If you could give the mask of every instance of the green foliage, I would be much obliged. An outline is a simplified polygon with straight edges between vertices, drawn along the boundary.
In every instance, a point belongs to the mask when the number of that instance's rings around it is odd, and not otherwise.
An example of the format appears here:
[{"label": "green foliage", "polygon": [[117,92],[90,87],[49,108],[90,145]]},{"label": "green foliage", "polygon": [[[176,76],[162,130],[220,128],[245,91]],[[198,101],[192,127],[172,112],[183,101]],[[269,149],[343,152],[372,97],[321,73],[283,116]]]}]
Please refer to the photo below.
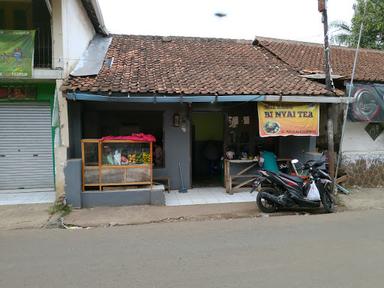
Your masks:
[{"label": "green foliage", "polygon": [[351,22],[351,27],[342,22],[334,22],[330,24],[331,28],[335,29],[334,32],[338,32],[331,37],[331,39],[335,43],[352,47],[356,47],[357,45],[361,24],[363,21],[363,29],[361,38],[360,47],[365,48],[379,49],[384,50],[384,0],[367,0],[367,5],[365,15],[364,14],[365,0],[357,0],[356,2],[354,15]]},{"label": "green foliage", "polygon": [[367,0],[366,15],[364,16],[364,0],[357,0],[357,3],[354,16],[353,15],[351,28],[352,32],[352,42],[353,46],[357,45],[361,22],[363,21],[363,28],[360,46],[366,48],[380,49],[384,49],[384,2],[381,0]]},{"label": "green foliage", "polygon": [[331,23],[329,29],[330,27],[331,34],[330,41],[334,44],[336,44],[346,46],[352,46],[352,44],[350,40],[351,38],[351,28],[346,22],[340,21],[335,21]]},{"label": "green foliage", "polygon": [[69,214],[72,210],[72,207],[69,205],[65,203],[60,199],[54,203],[54,205],[49,208],[49,212],[52,216],[53,215],[58,213],[62,215],[60,216],[65,216]]}]

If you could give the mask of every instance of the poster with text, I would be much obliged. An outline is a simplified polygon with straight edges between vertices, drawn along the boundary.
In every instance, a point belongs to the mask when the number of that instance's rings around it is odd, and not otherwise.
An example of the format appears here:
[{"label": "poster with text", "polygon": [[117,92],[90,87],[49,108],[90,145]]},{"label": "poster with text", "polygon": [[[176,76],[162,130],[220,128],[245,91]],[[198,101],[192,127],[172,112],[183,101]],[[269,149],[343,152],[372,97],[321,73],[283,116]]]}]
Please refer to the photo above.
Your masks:
[{"label": "poster with text", "polygon": [[259,129],[260,137],[287,136],[319,136],[319,110],[320,112],[319,104],[308,104],[274,103],[270,103],[258,103]]},{"label": "poster with text", "polygon": [[35,31],[15,30],[0,30],[0,78],[27,78],[32,77],[32,73],[34,49],[34,43]]}]

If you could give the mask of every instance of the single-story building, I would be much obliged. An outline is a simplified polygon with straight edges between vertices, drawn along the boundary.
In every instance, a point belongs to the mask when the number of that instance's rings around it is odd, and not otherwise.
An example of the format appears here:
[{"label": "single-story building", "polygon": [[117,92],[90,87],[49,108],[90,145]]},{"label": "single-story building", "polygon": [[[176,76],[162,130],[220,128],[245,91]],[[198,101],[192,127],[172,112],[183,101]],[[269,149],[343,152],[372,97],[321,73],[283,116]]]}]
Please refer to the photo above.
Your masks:
[{"label": "single-story building", "polygon": [[[354,77],[354,87],[351,94],[353,104],[349,108],[349,113],[356,111],[358,115],[349,115],[345,131],[344,140],[342,144],[342,159],[341,168],[350,176],[346,184],[367,187],[375,187],[384,186],[384,132],[384,96],[382,86],[384,82],[384,51],[369,49],[360,49],[358,53],[357,64]],[[254,44],[259,47],[263,47],[282,61],[300,73],[302,77],[324,83],[324,60],[323,45],[296,41],[260,37],[256,37]],[[330,52],[331,58],[332,77],[336,88],[346,91],[345,96],[349,94],[346,88],[350,82],[356,49],[337,46],[331,46]]]},{"label": "single-story building", "polygon": [[[316,152],[320,139],[325,139],[325,103],[340,103],[345,100],[342,91],[331,92],[326,89],[325,85],[302,77],[300,73],[264,47],[244,40],[180,37],[114,35],[105,55],[93,56],[93,61],[103,61],[98,71],[70,76],[62,86],[62,90],[67,100],[68,110],[70,145],[67,168],[73,164],[75,168],[67,169],[66,180],[68,184],[66,194],[83,190],[75,205],[92,206],[105,203],[112,205],[131,202],[122,200],[122,193],[113,201],[114,193],[104,191],[101,183],[97,181],[96,188],[81,186],[81,175],[87,167],[80,168],[82,156],[84,162],[90,157],[81,145],[82,139],[100,139],[106,136],[120,136],[141,133],[153,135],[156,139],[151,150],[153,161],[153,178],[165,177],[170,180],[170,189],[179,189],[215,185],[224,185],[221,159],[226,158],[228,151],[233,152],[235,159],[252,159],[261,150],[273,151],[279,158],[303,158],[305,152]],[[261,133],[258,112],[265,103],[318,105],[320,111],[315,118],[317,132],[313,134],[302,132],[302,136],[266,137]],[[110,152],[110,146],[102,144],[99,149]],[[109,157],[99,152],[99,160]],[[96,152],[98,144],[91,144]],[[148,203],[148,199],[134,203]],[[127,197],[137,197],[130,193]]]}]

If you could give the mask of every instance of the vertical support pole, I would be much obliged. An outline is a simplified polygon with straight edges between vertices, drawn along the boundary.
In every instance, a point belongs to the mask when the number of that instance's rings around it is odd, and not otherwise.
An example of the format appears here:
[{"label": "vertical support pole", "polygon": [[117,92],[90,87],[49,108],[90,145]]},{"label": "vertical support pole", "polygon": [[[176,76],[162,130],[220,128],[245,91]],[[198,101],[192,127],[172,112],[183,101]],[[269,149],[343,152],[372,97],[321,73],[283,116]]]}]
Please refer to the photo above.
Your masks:
[{"label": "vertical support pole", "polygon": [[[325,82],[327,90],[333,93],[333,88],[331,76],[330,65],[330,50],[328,32],[328,25],[327,4],[327,0],[319,0],[319,11],[322,12],[324,28],[324,51],[325,73]],[[332,104],[327,104],[327,118],[328,118],[327,122],[328,154],[328,158],[329,172],[332,178],[334,177],[335,167],[335,161],[334,140],[333,109],[334,111]]]},{"label": "vertical support pole", "polygon": [[99,180],[99,191],[103,190],[102,189],[102,141],[100,138],[98,141],[98,168],[99,174],[98,172]]},{"label": "vertical support pole", "polygon": [[150,170],[150,174],[151,190],[153,186],[153,142],[149,142],[150,146],[149,144],[150,148],[149,146],[150,152],[150,162],[148,166]]},{"label": "vertical support pole", "polygon": [[85,190],[85,166],[84,168],[85,164],[85,148],[84,146],[85,144],[83,140],[81,140],[81,153],[82,165],[81,163],[82,167],[82,192],[86,191]]}]

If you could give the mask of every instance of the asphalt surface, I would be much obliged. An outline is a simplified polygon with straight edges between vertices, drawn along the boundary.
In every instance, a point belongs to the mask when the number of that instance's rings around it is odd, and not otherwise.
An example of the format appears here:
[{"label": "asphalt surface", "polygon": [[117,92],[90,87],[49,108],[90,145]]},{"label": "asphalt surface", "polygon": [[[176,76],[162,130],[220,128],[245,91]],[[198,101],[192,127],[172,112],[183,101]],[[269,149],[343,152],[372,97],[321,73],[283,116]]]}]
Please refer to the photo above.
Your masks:
[{"label": "asphalt surface", "polygon": [[324,215],[290,216],[250,218],[242,219],[162,223],[82,230],[37,229],[0,231],[0,287],[104,287],[179,287],[310,287],[383,287],[384,279],[384,210],[368,210]]}]

